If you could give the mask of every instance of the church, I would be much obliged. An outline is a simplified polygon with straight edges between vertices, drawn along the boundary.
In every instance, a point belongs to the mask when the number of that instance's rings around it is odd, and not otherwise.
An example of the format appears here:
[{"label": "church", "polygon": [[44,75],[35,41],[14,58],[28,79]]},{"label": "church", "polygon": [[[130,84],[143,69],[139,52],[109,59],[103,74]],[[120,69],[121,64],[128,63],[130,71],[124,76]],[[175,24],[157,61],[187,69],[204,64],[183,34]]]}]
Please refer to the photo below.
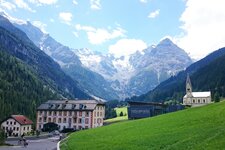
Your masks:
[{"label": "church", "polygon": [[192,86],[191,81],[189,76],[188,74],[186,81],[186,94],[183,98],[183,104],[186,105],[192,106],[192,107],[205,105],[211,103],[211,93],[210,91],[202,92],[192,92]]}]

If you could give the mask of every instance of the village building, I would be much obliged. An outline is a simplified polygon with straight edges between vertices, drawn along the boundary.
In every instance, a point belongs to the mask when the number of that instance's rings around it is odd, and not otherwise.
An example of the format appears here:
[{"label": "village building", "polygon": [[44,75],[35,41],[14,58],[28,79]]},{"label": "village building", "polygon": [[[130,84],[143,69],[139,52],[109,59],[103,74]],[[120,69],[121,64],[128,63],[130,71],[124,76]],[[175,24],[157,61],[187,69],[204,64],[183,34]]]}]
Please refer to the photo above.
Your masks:
[{"label": "village building", "polygon": [[103,120],[105,116],[105,105],[103,101],[91,100],[50,100],[40,105],[37,109],[37,114],[36,129],[39,130],[43,129],[44,125],[48,123],[54,123],[58,125],[60,131],[66,128],[73,128],[74,130],[78,130],[92,128],[99,127],[103,125]]},{"label": "village building", "polygon": [[23,115],[11,115],[11,116],[7,118],[1,122],[1,128],[7,135],[8,136],[19,136],[26,135],[32,131],[32,126],[33,122]]},{"label": "village building", "polygon": [[180,105],[181,104],[173,105],[169,105],[157,102],[142,102],[132,101],[128,101],[128,119],[137,119],[149,117],[153,117],[154,116],[163,114],[173,112],[184,109],[184,106]]},{"label": "village building", "polygon": [[186,81],[186,94],[183,98],[183,104],[186,105],[192,106],[192,107],[205,105],[211,103],[211,93],[210,91],[200,92],[192,92],[192,86],[191,81],[189,76],[188,74]]}]

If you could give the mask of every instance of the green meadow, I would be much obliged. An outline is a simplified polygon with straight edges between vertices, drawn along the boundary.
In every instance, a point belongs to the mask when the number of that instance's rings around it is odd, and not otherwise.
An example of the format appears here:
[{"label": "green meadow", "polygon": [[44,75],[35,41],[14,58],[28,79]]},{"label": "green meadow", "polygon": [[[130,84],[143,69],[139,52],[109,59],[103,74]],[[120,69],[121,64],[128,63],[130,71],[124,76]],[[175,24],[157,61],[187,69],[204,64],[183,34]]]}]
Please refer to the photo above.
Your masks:
[{"label": "green meadow", "polygon": [[130,150],[153,150],[157,149],[170,150],[183,150],[189,149],[200,150],[204,149],[208,150],[221,149],[225,149],[225,101],[218,103],[210,104],[206,106],[191,108],[177,112],[160,115],[155,117],[128,121],[116,123],[106,126],[93,129],[85,130],[73,133],[66,139],[61,143],[61,150]]}]

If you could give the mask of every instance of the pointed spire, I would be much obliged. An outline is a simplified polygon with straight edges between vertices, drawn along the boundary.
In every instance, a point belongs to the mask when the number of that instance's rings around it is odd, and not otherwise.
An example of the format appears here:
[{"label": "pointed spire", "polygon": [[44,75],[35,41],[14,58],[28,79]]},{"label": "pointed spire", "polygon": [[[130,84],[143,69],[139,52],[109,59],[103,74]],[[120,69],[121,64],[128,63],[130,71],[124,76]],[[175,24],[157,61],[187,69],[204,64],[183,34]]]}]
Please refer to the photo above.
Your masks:
[{"label": "pointed spire", "polygon": [[191,87],[191,82],[190,77],[188,72],[187,74],[186,85],[189,84]]},{"label": "pointed spire", "polygon": [[186,85],[186,93],[188,97],[191,97],[192,95],[192,87],[190,78],[189,74],[187,74]]}]

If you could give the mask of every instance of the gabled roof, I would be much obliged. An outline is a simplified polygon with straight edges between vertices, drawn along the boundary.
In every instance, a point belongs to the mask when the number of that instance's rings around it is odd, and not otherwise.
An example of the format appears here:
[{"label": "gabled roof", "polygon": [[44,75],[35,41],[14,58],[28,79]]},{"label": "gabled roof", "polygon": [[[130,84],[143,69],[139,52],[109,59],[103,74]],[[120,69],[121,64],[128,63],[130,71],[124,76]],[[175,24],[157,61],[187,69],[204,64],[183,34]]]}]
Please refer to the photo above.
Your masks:
[{"label": "gabled roof", "polygon": [[[209,91],[205,92],[192,92],[192,96],[195,98],[206,97],[210,97],[211,96],[211,92]],[[185,95],[184,98],[187,98],[187,95]]]},{"label": "gabled roof", "polygon": [[24,125],[30,125],[34,123],[29,119],[23,115],[11,115],[12,118],[16,120],[19,124]]}]

